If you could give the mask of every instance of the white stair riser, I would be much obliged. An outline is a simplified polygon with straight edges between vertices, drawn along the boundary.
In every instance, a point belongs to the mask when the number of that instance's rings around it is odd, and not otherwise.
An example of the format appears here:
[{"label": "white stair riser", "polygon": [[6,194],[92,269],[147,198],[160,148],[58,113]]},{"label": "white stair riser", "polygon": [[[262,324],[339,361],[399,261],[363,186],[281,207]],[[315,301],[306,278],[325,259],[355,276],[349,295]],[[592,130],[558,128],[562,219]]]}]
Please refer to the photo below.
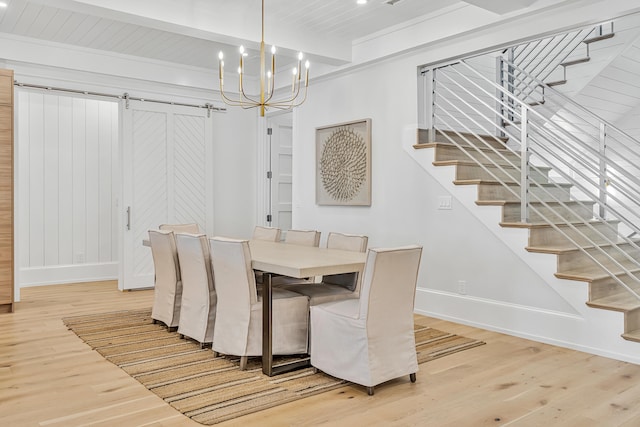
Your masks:
[{"label": "white stair riser", "polygon": [[483,163],[496,162],[499,164],[519,166],[520,162],[520,158],[519,153],[502,151],[499,154],[490,150],[483,150],[479,153],[476,149],[469,147],[464,151],[456,146],[438,145],[435,151],[435,157],[436,161],[458,160],[468,160],[470,157],[478,160]]},{"label": "white stair riser", "polygon": [[[501,185],[496,185],[480,184],[478,187],[478,201],[497,201],[501,200],[508,201],[520,201],[520,185],[512,185],[507,188]],[[543,187],[532,185],[530,189],[532,200],[557,201],[570,201],[570,189],[566,187],[547,186]]]},{"label": "white stair riser", "polygon": [[[456,165],[456,179],[460,180],[481,179],[494,181],[498,179],[508,183],[520,183],[520,173],[518,170],[509,167],[499,168],[495,166],[485,166],[486,170],[482,166],[473,164],[467,165]],[[540,183],[548,183],[548,170],[531,170],[530,175],[530,180]]]},{"label": "white stair riser", "polygon": [[529,239],[529,246],[535,247],[556,246],[562,246],[573,247],[574,245],[568,240],[567,236],[577,243],[586,245],[594,243],[607,243],[608,240],[613,241],[617,240],[617,222],[609,227],[607,224],[599,223],[595,223],[590,227],[583,224],[578,224],[574,225],[576,230],[568,226],[558,226],[563,233],[551,227],[539,228],[534,228],[530,230]]},{"label": "white stair riser", "polygon": [[[593,217],[593,211],[590,207],[590,204],[585,204],[585,206],[581,206],[575,203],[569,203],[571,210],[559,205],[552,205],[553,210],[544,206],[538,204],[534,205],[537,212],[532,209],[529,212],[529,222],[562,221],[567,221],[571,222],[575,221],[588,220]],[[503,222],[519,222],[521,219],[521,209],[519,204],[508,204],[503,207]]]},{"label": "white stair riser", "polygon": [[[587,252],[607,268],[611,268],[614,271],[621,270],[611,258],[617,261],[626,268],[631,269],[637,269],[640,265],[640,250],[624,245],[619,245],[620,249],[633,258],[634,261],[627,259],[624,253],[613,247],[603,247],[602,249],[607,255],[594,248],[585,249]],[[570,271],[574,271],[581,268],[589,268],[597,265],[594,260],[579,250],[558,255],[558,272]]]}]

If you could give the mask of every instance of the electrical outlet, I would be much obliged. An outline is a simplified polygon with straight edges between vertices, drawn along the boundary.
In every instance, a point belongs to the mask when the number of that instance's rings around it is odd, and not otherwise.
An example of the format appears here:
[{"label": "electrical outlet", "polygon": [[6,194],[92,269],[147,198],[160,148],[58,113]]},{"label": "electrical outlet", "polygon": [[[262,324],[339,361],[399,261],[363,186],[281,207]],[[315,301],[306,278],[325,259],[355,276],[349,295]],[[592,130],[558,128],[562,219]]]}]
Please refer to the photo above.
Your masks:
[{"label": "electrical outlet", "polygon": [[438,199],[438,209],[441,210],[451,210],[452,208],[452,197],[450,196],[439,196]]},{"label": "electrical outlet", "polygon": [[76,253],[75,256],[75,262],[78,263],[84,263],[85,261],[85,257],[84,253]]},{"label": "electrical outlet", "polygon": [[458,293],[462,295],[466,295],[467,293],[467,282],[464,280],[459,280],[458,283]]}]

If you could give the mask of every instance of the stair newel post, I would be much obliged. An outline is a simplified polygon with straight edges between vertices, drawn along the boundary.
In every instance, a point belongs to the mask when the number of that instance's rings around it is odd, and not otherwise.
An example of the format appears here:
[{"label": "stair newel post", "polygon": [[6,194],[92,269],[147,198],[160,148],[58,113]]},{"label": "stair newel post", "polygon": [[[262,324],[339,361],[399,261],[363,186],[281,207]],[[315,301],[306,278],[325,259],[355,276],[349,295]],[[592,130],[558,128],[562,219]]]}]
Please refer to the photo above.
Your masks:
[{"label": "stair newel post", "polygon": [[606,146],[606,124],[601,122],[600,125],[599,150],[599,214],[600,218],[605,219],[606,212],[607,194],[608,179],[607,177]]},{"label": "stair newel post", "polygon": [[522,104],[521,107],[521,167],[520,186],[521,214],[521,223],[529,223],[529,153],[528,130],[528,109],[526,105]]}]

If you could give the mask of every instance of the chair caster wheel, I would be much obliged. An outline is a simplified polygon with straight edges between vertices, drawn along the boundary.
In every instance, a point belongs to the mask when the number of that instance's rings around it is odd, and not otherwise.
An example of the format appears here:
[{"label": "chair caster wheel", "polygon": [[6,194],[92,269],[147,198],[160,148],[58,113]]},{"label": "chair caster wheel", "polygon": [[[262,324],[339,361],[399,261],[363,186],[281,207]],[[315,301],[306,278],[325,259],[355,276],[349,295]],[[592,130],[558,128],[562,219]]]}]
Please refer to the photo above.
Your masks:
[{"label": "chair caster wheel", "polygon": [[416,373],[411,373],[410,376],[410,381],[413,383],[417,382],[416,381]]}]

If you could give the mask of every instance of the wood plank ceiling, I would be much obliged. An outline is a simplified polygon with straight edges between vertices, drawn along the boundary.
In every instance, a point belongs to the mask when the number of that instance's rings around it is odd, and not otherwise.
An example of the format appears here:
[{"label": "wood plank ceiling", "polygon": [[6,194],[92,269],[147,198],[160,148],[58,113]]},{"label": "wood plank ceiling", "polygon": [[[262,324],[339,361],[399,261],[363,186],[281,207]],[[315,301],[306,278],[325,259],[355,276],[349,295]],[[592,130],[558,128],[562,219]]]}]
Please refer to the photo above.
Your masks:
[{"label": "wood plank ceiling", "polygon": [[[210,69],[217,66],[217,51],[222,50],[231,52],[237,48],[236,39],[205,31],[184,27],[143,16],[145,12],[127,13],[117,6],[143,9],[147,4],[154,8],[177,8],[193,17],[194,22],[211,17],[215,18],[214,26],[229,20],[233,15],[242,14],[253,35],[253,47],[260,37],[260,0],[233,1],[225,0],[161,0],[151,3],[145,0],[114,1],[72,0],[7,0],[8,8],[0,10],[0,33],[93,49]],[[303,2],[291,0],[268,0],[265,6],[265,25],[291,28],[290,34],[304,34],[316,40],[331,39],[344,46],[351,46],[354,41],[380,31],[409,22],[462,2],[452,2],[448,0],[371,0],[364,6],[357,5],[355,0],[307,0]],[[509,0],[495,0],[492,7],[502,3],[509,4]],[[293,50],[287,53],[293,61]],[[315,63],[322,59],[314,58]]]}]

